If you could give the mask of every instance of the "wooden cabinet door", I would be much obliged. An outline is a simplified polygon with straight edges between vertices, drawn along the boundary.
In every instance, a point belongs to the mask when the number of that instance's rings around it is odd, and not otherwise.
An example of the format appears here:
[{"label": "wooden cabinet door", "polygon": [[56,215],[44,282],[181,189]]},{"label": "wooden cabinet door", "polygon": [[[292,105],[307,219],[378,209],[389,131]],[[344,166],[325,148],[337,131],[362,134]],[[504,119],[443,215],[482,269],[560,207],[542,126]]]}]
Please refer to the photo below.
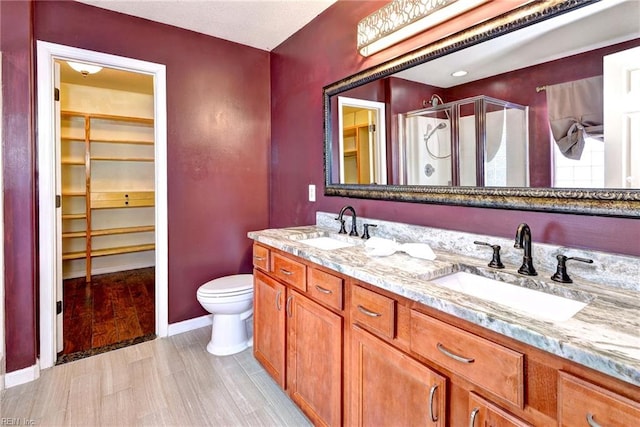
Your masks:
[{"label": "wooden cabinet door", "polygon": [[621,396],[592,383],[586,381],[565,372],[560,372],[559,379],[559,390],[558,417],[559,425],[564,427],[577,426],[627,427],[640,425],[640,403]]},{"label": "wooden cabinet door", "polygon": [[469,415],[470,419],[469,424],[470,427],[531,427],[531,424],[525,422],[505,411],[501,408],[472,392],[469,397]]},{"label": "wooden cabinet door", "polygon": [[254,345],[253,349],[255,357],[280,386],[284,389],[285,385],[285,286],[267,276],[254,268]]},{"label": "wooden cabinet door", "polygon": [[351,339],[350,376],[351,426],[446,426],[446,379],[420,363],[356,326],[352,326]]},{"label": "wooden cabinet door", "polygon": [[291,397],[316,425],[340,426],[342,422],[342,372],[343,322],[341,317],[291,289],[287,298],[288,332],[287,357],[287,386]]}]

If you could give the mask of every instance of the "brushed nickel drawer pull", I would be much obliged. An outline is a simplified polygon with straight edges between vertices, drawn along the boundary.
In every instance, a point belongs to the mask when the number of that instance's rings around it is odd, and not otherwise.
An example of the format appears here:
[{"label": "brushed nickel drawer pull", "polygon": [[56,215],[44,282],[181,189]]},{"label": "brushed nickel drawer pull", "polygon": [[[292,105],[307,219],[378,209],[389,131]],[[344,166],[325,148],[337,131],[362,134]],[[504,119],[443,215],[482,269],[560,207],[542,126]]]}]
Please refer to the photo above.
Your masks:
[{"label": "brushed nickel drawer pull", "polygon": [[282,293],[282,291],[278,291],[276,295],[276,305],[277,311],[281,311],[280,297]]},{"label": "brushed nickel drawer pull", "polygon": [[474,408],[471,413],[469,427],[474,427],[476,418],[477,415],[480,410],[480,408]]},{"label": "brushed nickel drawer pull", "polygon": [[265,257],[261,257],[261,256],[254,255],[253,258],[258,261],[264,261],[265,259]]},{"label": "brushed nickel drawer pull", "polygon": [[594,420],[593,417],[594,417],[593,414],[589,413],[587,413],[586,418],[588,423],[590,427],[601,427],[601,425]]},{"label": "brushed nickel drawer pull", "polygon": [[292,275],[294,273],[283,268],[280,268],[280,271],[284,274],[288,276]]},{"label": "brushed nickel drawer pull", "polygon": [[331,294],[334,293],[330,290],[322,287],[318,285],[315,285],[315,288],[320,292],[324,294]]},{"label": "brushed nickel drawer pull", "polygon": [[454,353],[445,348],[441,343],[437,343],[437,348],[440,352],[449,357],[453,359],[462,363],[466,363],[469,364],[474,362],[474,359],[461,356]]},{"label": "brushed nickel drawer pull", "polygon": [[434,416],[433,406],[434,400],[434,396],[438,387],[437,383],[431,387],[429,395],[429,412],[431,420],[434,423],[438,421],[438,419],[437,415]]},{"label": "brushed nickel drawer pull", "polygon": [[293,298],[292,294],[291,296],[288,297],[286,303],[286,312],[288,317],[290,318],[292,317],[291,306],[291,302]]},{"label": "brushed nickel drawer pull", "polygon": [[358,305],[357,307],[360,312],[370,317],[381,317],[382,315],[382,314],[371,311],[367,309],[361,305]]}]

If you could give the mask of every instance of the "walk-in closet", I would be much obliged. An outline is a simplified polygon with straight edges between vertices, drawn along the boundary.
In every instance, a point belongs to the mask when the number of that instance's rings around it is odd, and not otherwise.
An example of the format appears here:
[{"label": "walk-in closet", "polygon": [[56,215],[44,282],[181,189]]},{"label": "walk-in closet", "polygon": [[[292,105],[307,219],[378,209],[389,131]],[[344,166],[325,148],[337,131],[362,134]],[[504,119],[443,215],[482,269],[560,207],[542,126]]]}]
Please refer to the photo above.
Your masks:
[{"label": "walk-in closet", "polygon": [[154,255],[155,227],[154,89],[152,76],[120,70],[104,68],[98,70],[88,65],[58,60],[60,81],[55,95],[58,99],[58,122],[59,218],[60,229],[58,255],[62,263],[63,309],[63,341],[58,344],[59,362],[96,353],[153,337],[155,313],[154,296],[155,282]]}]

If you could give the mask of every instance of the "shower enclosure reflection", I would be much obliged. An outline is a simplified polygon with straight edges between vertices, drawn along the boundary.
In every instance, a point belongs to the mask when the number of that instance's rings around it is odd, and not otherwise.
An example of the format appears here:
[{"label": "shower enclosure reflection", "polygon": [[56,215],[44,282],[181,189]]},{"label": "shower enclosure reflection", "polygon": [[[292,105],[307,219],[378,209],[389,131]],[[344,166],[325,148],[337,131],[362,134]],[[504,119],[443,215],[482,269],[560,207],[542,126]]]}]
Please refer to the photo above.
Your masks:
[{"label": "shower enclosure reflection", "polygon": [[529,186],[528,149],[528,107],[483,95],[452,102],[444,103],[433,102],[431,107],[398,115],[400,150],[400,184],[442,186],[523,187]]}]

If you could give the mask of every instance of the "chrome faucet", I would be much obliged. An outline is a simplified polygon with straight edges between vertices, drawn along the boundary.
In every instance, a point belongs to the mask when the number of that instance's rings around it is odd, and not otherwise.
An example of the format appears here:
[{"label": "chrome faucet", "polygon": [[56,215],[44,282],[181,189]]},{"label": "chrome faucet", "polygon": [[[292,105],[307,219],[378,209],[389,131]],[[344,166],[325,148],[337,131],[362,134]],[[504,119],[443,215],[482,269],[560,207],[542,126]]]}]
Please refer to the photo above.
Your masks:
[{"label": "chrome faucet", "polygon": [[347,205],[340,210],[338,218],[335,219],[341,223],[341,228],[338,234],[346,234],[345,224],[345,220],[343,218],[344,213],[348,210],[350,210],[352,214],[351,230],[349,234],[351,236],[358,236],[357,228],[356,223],[357,218],[355,210],[352,206]]},{"label": "chrome faucet", "polygon": [[532,250],[532,240],[530,227],[525,223],[523,223],[518,226],[516,234],[514,247],[520,249],[524,249],[523,262],[517,273],[530,276],[535,276],[537,273],[533,265]]}]

